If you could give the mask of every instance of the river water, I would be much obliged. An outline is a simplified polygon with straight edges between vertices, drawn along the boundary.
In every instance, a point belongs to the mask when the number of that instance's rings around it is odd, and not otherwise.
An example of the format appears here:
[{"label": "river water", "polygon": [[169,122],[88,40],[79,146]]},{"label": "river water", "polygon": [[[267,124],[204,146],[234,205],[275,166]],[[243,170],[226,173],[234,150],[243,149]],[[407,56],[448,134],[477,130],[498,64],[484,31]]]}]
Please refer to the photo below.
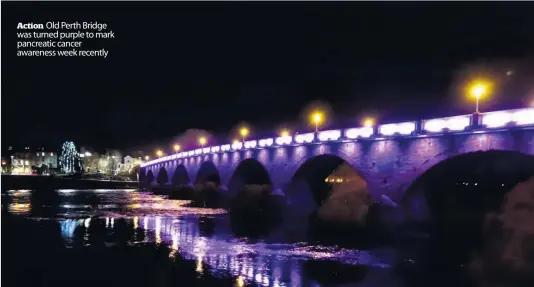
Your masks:
[{"label": "river water", "polygon": [[[415,265],[415,260],[408,254],[390,246],[381,246],[363,249],[338,245],[314,242],[282,242],[270,238],[238,236],[233,232],[229,217],[225,210],[187,207],[188,201],[171,200],[150,193],[131,190],[58,190],[45,196],[37,196],[40,191],[20,190],[10,190],[2,195],[3,231],[2,241],[12,238],[15,245],[26,237],[32,237],[31,245],[37,244],[32,254],[49,246],[64,245],[67,251],[77,250],[113,250],[118,246],[133,249],[145,246],[163,246],[166,259],[189,263],[180,265],[182,269],[190,269],[193,279],[186,279],[176,286],[215,286],[215,282],[221,286],[379,286],[387,287],[414,286],[406,278],[417,276],[417,272],[408,274],[398,266]],[[29,225],[14,223],[5,228],[7,222],[22,220],[39,224],[38,228],[27,231]],[[106,261],[85,266],[89,272]],[[95,251],[91,252],[70,258],[90,258]],[[122,285],[136,285],[136,280],[128,283],[115,278]],[[45,276],[62,277],[61,272],[56,275],[49,274],[57,271],[51,270]],[[170,275],[161,272],[150,276],[165,277]],[[37,265],[29,259],[20,264]],[[35,286],[40,284],[26,283],[17,285]],[[109,280],[103,277],[96,282]],[[49,258],[47,262],[52,262],[56,258]],[[175,284],[162,284],[159,280],[158,286]],[[111,274],[116,277],[126,275]],[[2,249],[7,250],[3,243]],[[13,257],[19,259],[19,255]]]}]

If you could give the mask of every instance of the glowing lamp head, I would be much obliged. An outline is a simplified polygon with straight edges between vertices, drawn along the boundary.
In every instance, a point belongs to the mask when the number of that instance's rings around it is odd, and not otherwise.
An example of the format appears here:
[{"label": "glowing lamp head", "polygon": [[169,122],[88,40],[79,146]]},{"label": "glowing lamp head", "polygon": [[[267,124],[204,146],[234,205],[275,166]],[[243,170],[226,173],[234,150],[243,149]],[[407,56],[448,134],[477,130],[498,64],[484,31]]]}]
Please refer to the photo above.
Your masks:
[{"label": "glowing lamp head", "polygon": [[199,143],[202,145],[206,144],[207,140],[205,137],[200,137],[199,139]]},{"label": "glowing lamp head", "polygon": [[485,85],[481,84],[478,84],[474,86],[471,91],[472,95],[477,99],[479,99],[486,93],[486,89],[487,89]]},{"label": "glowing lamp head", "polygon": [[151,158],[148,156],[149,155],[145,156],[145,160],[149,160]]},{"label": "glowing lamp head", "polygon": [[312,114],[312,120],[315,124],[319,124],[323,119],[323,114],[321,112],[317,111]]},{"label": "glowing lamp head", "polygon": [[286,137],[289,136],[289,131],[287,130],[283,130],[282,132],[281,130],[281,135],[282,137]]},{"label": "glowing lamp head", "polygon": [[176,152],[178,152],[181,148],[182,147],[178,144],[175,144],[173,147]]},{"label": "glowing lamp head", "polygon": [[372,127],[374,125],[374,121],[371,119],[366,119],[364,122],[364,127]]},{"label": "glowing lamp head", "polygon": [[164,154],[163,153],[161,150],[157,150],[156,153],[157,156],[160,157]]},{"label": "glowing lamp head", "polygon": [[248,135],[249,131],[247,128],[241,128],[240,131],[240,135],[244,137]]}]

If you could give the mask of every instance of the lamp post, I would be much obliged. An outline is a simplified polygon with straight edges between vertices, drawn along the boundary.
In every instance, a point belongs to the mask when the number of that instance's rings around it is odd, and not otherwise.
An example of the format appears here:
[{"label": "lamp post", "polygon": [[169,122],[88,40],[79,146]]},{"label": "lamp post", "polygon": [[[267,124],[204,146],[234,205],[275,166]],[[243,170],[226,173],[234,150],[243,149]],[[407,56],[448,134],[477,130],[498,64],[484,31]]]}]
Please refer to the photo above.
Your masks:
[{"label": "lamp post", "polygon": [[156,153],[157,156],[160,157],[163,155],[163,151],[159,150],[157,150]]},{"label": "lamp post", "polygon": [[478,85],[474,87],[473,86],[472,93],[475,98],[476,104],[476,108],[475,113],[477,114],[481,113],[479,111],[479,102],[480,98],[484,95],[486,91],[486,87],[482,85]]},{"label": "lamp post", "polygon": [[318,127],[321,122],[322,122],[323,118],[323,113],[319,111],[315,111],[312,115],[312,120],[315,126],[315,131],[317,134],[318,130]]},{"label": "lamp post", "polygon": [[289,131],[287,130],[282,130],[281,132],[281,136],[284,137],[288,137],[289,135]]},{"label": "lamp post", "polygon": [[481,98],[486,97],[490,93],[493,86],[492,82],[488,80],[477,80],[467,86],[467,93],[471,95],[471,96],[475,98],[475,114],[479,114],[480,113],[479,108],[479,102]]},{"label": "lamp post", "polygon": [[176,153],[180,151],[181,147],[179,144],[175,144],[173,147]]}]

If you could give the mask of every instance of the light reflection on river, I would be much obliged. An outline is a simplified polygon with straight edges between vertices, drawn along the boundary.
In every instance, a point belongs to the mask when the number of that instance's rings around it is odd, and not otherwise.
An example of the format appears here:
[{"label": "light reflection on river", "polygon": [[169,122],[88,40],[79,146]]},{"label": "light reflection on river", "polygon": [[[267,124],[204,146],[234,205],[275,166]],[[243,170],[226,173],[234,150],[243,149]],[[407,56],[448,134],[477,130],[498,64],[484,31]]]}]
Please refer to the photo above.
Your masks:
[{"label": "light reflection on river", "polygon": [[[321,286],[304,267],[304,262],[316,262],[331,261],[361,269],[365,268],[365,276],[353,282],[344,282],[336,286],[403,286],[394,274],[391,267],[395,259],[395,252],[387,249],[367,251],[341,248],[336,246],[314,245],[305,242],[295,243],[275,243],[245,238],[236,238],[233,234],[225,210],[186,207],[187,201],[168,200],[161,196],[130,190],[86,190],[59,190],[56,206],[55,216],[47,216],[60,222],[62,235],[69,246],[93,244],[91,232],[105,232],[104,245],[115,245],[113,234],[124,233],[123,228],[131,228],[132,234],[126,241],[130,246],[147,242],[165,243],[170,247],[170,258],[179,254],[184,258],[196,261],[196,272],[205,273],[204,266],[208,266],[212,273],[230,273],[237,278],[236,286],[242,286],[246,283],[253,283],[260,286]],[[32,218],[44,218],[32,207],[31,190],[8,191],[7,210],[11,213]],[[199,222],[206,222],[203,228]],[[79,239],[77,233],[83,234]],[[41,207],[52,207],[45,204]],[[331,287],[337,284],[326,284]],[[211,230],[207,232],[202,228]]]}]

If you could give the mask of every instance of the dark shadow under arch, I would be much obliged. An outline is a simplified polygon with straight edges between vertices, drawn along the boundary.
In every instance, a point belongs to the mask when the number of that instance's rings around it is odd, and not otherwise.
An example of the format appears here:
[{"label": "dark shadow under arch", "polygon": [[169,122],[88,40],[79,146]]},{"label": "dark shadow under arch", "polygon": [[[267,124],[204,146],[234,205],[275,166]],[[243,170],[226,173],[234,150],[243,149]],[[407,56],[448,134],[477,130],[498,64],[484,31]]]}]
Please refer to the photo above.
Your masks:
[{"label": "dark shadow under arch", "polygon": [[228,192],[232,198],[234,196],[238,193],[243,191],[241,190],[247,185],[268,186],[272,185],[270,177],[268,172],[264,166],[258,161],[255,159],[249,158],[240,162],[236,168],[232,176],[228,185]]},{"label": "dark shadow under arch", "polygon": [[175,170],[173,174],[173,176],[171,180],[171,184],[174,186],[183,186],[188,185],[190,184],[190,180],[189,175],[184,165],[178,165]]},{"label": "dark shadow under arch", "polygon": [[451,221],[466,222],[469,216],[479,217],[488,212],[499,210],[505,194],[518,183],[526,180],[534,175],[534,156],[514,151],[490,150],[462,154],[442,160],[425,171],[408,189],[402,199],[401,204],[406,222],[430,222],[434,224],[438,222]]},{"label": "dark shadow under arch", "polygon": [[289,212],[296,214],[298,216],[307,216],[315,214],[322,221],[353,224],[364,224],[371,202],[371,198],[365,181],[353,166],[343,159],[335,155],[328,154],[313,157],[304,162],[296,172],[290,184],[284,190],[287,199]]},{"label": "dark shadow under arch", "polygon": [[239,181],[243,184],[249,185],[251,184],[260,185],[264,185],[271,184],[269,174],[265,167],[258,161],[255,159],[249,158],[240,162],[236,168],[229,183],[231,183],[234,181]]},{"label": "dark shadow under arch", "polygon": [[167,184],[169,181],[169,179],[167,171],[165,168],[166,167],[161,167],[158,173],[156,180],[157,183],[161,185]]},{"label": "dark shadow under arch", "polygon": [[153,173],[152,170],[148,170],[146,177],[146,178],[147,183],[151,183],[155,180],[153,179],[155,178]]},{"label": "dark shadow under arch", "polygon": [[220,176],[219,172],[213,162],[209,161],[206,161],[201,164],[196,176],[195,184],[210,182],[211,182],[215,183],[216,187],[220,186],[221,183]]},{"label": "dark shadow under arch", "polygon": [[332,187],[334,183],[324,181],[338,169],[342,167],[348,167],[352,168],[353,174],[363,180],[363,177],[361,177],[354,167],[353,167],[343,159],[335,155],[329,154],[315,156],[309,159],[302,164],[293,177],[292,182],[299,181],[305,181],[310,188],[315,201],[319,205],[329,197]]}]

